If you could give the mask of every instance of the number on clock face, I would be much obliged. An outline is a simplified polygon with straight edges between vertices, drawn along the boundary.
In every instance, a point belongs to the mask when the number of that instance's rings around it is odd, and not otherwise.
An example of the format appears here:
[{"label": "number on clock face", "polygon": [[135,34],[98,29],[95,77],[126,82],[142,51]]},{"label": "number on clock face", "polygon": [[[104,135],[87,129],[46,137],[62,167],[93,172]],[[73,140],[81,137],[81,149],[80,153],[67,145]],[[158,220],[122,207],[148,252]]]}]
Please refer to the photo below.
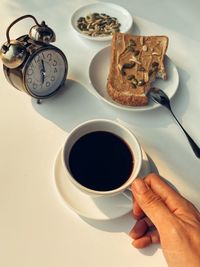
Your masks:
[{"label": "number on clock face", "polygon": [[61,85],[66,74],[66,62],[62,55],[56,50],[50,49],[46,49],[39,52],[33,57],[26,70],[25,77],[25,83],[28,90],[33,94],[40,97],[47,96],[51,94]]}]

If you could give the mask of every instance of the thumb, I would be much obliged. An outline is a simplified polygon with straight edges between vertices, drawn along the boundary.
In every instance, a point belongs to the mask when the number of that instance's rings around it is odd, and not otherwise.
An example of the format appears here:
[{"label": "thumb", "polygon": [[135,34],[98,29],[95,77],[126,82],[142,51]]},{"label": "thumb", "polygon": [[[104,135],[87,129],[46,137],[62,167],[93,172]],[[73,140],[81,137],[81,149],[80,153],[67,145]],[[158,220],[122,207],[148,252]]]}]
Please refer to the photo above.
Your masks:
[{"label": "thumb", "polygon": [[173,215],[163,201],[159,195],[155,194],[145,181],[140,178],[138,178],[134,180],[134,181],[131,188],[135,200],[140,207],[146,215],[151,220],[158,230],[162,227],[163,223],[163,219],[169,222],[173,219]]}]

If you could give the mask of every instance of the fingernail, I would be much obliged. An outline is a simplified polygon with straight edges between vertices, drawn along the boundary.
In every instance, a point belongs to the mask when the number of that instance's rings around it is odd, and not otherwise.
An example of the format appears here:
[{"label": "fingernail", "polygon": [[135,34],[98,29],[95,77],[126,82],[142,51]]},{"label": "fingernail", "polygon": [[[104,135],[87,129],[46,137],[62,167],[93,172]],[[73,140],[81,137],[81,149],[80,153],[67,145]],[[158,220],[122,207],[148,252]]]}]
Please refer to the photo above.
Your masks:
[{"label": "fingernail", "polygon": [[139,178],[137,179],[133,182],[133,185],[137,193],[141,194],[145,193],[148,189],[148,188],[146,184],[142,179]]}]

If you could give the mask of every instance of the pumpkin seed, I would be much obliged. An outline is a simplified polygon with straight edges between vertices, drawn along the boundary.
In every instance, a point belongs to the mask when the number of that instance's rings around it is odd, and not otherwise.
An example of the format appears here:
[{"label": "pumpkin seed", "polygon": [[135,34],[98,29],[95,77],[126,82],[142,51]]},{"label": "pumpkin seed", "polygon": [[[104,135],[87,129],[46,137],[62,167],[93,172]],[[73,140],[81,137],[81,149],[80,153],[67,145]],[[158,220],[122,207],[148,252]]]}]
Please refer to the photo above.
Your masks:
[{"label": "pumpkin seed", "polygon": [[128,52],[134,52],[135,50],[133,46],[128,46],[127,49]]},{"label": "pumpkin seed", "polygon": [[125,76],[126,74],[126,73],[123,67],[120,69],[120,71],[121,75]]},{"label": "pumpkin seed", "polygon": [[134,40],[132,39],[129,40],[129,45],[132,46],[136,46],[136,44]]},{"label": "pumpkin seed", "polygon": [[134,88],[134,89],[138,87],[133,83],[131,83],[132,88]]},{"label": "pumpkin seed", "polygon": [[94,12],[94,13],[86,15],[85,17],[80,17],[77,21],[77,26],[79,30],[83,33],[87,35],[98,36],[105,36],[110,35],[114,32],[119,32],[120,30],[121,25],[115,17],[112,17],[104,13],[100,13]]},{"label": "pumpkin seed", "polygon": [[128,75],[127,78],[127,80],[131,80],[135,78],[135,76],[133,75]]},{"label": "pumpkin seed", "polygon": [[85,21],[85,18],[84,17],[80,17],[77,22],[79,22],[77,23]]},{"label": "pumpkin seed", "polygon": [[155,67],[159,65],[159,63],[157,62],[153,62],[152,65],[152,67]]},{"label": "pumpkin seed", "polygon": [[134,56],[140,55],[138,54],[141,53],[137,50],[134,51]]},{"label": "pumpkin seed", "polygon": [[156,72],[158,71],[158,66],[154,66],[153,68],[152,66],[152,70]]},{"label": "pumpkin seed", "polygon": [[153,73],[153,70],[151,68],[148,73],[150,77]]},{"label": "pumpkin seed", "polygon": [[139,66],[138,69],[138,71],[145,71],[145,68],[143,66]]},{"label": "pumpkin seed", "polygon": [[102,13],[99,15],[107,17],[107,14],[103,13]]},{"label": "pumpkin seed", "polygon": [[141,86],[145,84],[144,80],[139,80],[138,82],[138,86]]},{"label": "pumpkin seed", "polygon": [[137,87],[138,83],[137,79],[133,78],[132,81],[132,83],[136,85]]},{"label": "pumpkin seed", "polygon": [[125,63],[123,66],[123,68],[128,69],[133,68],[135,66],[135,62],[131,62],[133,63]]}]

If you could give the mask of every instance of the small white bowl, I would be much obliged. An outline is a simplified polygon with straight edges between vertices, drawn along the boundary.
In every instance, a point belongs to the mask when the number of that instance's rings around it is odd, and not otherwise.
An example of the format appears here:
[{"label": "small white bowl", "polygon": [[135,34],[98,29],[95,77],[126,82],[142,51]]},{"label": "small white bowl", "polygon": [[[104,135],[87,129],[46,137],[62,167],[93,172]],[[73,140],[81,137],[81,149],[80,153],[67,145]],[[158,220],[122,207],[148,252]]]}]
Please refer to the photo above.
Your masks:
[{"label": "small white bowl", "polygon": [[131,29],[133,21],[131,14],[124,8],[118,5],[110,3],[102,3],[98,2],[92,4],[86,5],[81,7],[74,12],[71,17],[71,23],[72,27],[74,30],[78,35],[87,39],[98,41],[108,41],[112,39],[112,35],[106,36],[89,36],[81,32],[77,26],[77,22],[80,17],[84,17],[91,13],[104,13],[112,17],[115,17],[121,25],[120,28],[120,32],[126,33],[127,32]]}]

